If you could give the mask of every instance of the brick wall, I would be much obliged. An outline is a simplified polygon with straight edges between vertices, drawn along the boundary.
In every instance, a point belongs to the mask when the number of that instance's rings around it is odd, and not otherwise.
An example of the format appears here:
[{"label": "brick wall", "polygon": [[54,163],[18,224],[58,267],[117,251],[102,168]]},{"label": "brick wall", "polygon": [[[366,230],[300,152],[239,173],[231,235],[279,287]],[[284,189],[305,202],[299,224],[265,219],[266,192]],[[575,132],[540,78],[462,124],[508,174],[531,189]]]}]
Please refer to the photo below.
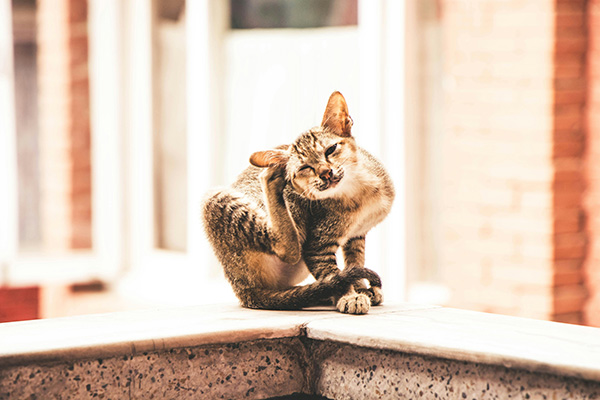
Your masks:
[{"label": "brick wall", "polygon": [[552,181],[553,177],[551,132],[552,84],[553,7],[550,2],[514,1],[495,1],[477,2],[465,1],[445,1],[443,9],[444,39],[444,106],[445,110],[443,188],[441,203],[442,245],[440,250],[443,279],[452,290],[452,305],[485,311],[545,318],[551,313],[549,294],[552,282],[551,262],[552,246]]},{"label": "brick wall", "polygon": [[[40,214],[43,248],[49,252],[58,252],[91,247],[91,180],[88,61],[87,18],[87,2],[83,0],[37,0],[38,84],[40,192]],[[23,288],[3,286],[0,290],[0,322],[26,320],[40,317],[42,304],[39,287]]]},{"label": "brick wall", "polygon": [[585,309],[586,322],[591,325],[600,326],[600,18],[600,0],[588,0],[588,13],[587,17],[588,31],[587,78],[588,78],[586,128],[587,133],[586,162],[587,193],[585,203],[588,212],[587,229],[589,239],[587,258],[585,263],[586,281],[590,297]]},{"label": "brick wall", "polygon": [[587,235],[585,231],[585,214],[583,206],[583,197],[585,189],[585,166],[584,161],[585,137],[584,124],[585,116],[587,32],[585,20],[586,4],[585,0],[557,0],[555,6],[555,25],[553,100],[553,163],[554,173],[552,190],[553,194],[553,288],[552,319],[560,321],[578,323],[583,322],[583,307],[588,295],[583,282],[583,263],[586,255],[587,243]]},{"label": "brick wall", "polygon": [[91,185],[90,162],[89,84],[88,79],[87,2],[80,0],[37,0],[38,28],[38,60],[40,131],[40,181],[42,201],[42,237],[46,249],[57,251],[76,248],[89,248],[91,244]]},{"label": "brick wall", "polygon": [[587,251],[583,208],[584,178],[583,154],[585,142],[583,127],[586,88],[585,65],[586,54],[585,1],[492,0],[484,2],[465,0],[448,0],[443,3],[445,113],[442,212],[442,233],[441,264],[443,279],[453,291],[452,305],[480,310],[570,322],[581,322],[586,293],[583,283],[582,264]]},{"label": "brick wall", "polygon": [[40,317],[40,291],[39,287],[12,288],[4,287],[0,287],[0,323],[5,322],[18,321],[36,319]]}]

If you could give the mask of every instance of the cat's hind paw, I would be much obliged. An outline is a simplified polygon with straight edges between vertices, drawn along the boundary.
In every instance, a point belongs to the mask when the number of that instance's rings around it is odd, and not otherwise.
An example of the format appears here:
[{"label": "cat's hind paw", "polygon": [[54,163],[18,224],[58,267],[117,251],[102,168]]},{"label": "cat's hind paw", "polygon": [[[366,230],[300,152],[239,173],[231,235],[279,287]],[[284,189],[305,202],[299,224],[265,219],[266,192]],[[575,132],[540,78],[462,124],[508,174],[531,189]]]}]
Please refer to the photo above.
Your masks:
[{"label": "cat's hind paw", "polygon": [[336,307],[338,311],[343,313],[359,315],[368,313],[371,305],[370,297],[365,294],[361,293],[357,293],[353,292],[345,295],[340,298],[337,302]]},{"label": "cat's hind paw", "polygon": [[370,299],[371,303],[372,306],[376,306],[380,305],[383,301],[383,293],[381,288],[377,287],[373,287],[369,288],[358,288],[355,290],[359,293],[367,295]]},{"label": "cat's hind paw", "polygon": [[383,301],[383,293],[381,288],[377,287],[371,287],[370,289],[373,295],[371,299],[371,301],[372,305],[376,306],[380,305]]}]

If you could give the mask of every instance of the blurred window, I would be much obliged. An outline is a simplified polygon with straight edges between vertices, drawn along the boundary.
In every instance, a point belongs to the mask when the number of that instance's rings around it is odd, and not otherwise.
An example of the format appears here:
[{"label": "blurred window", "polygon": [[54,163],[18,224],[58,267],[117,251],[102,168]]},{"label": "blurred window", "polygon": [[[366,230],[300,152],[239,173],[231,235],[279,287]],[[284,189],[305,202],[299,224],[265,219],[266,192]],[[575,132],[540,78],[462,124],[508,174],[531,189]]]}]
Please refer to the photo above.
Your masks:
[{"label": "blurred window", "polygon": [[[96,203],[92,209],[92,197],[99,192],[110,192],[114,185],[114,181],[97,182],[96,191],[92,190],[92,168],[89,99],[87,6],[72,9],[68,19],[56,22],[56,12],[42,13],[35,0],[9,0],[0,2],[0,185],[3,194],[0,198],[0,220],[4,221],[0,229],[0,285],[12,286],[29,285],[44,285],[50,282],[84,282],[93,279],[112,279],[120,266],[118,253],[110,250],[104,237],[119,237],[120,231],[91,232],[100,225],[95,222],[105,216],[95,213],[105,205]],[[57,22],[64,24],[57,30]]]},{"label": "blurred window", "polygon": [[357,25],[357,0],[230,0],[231,14],[231,29],[310,28]]},{"label": "blurred window", "polygon": [[[224,65],[222,87],[224,98],[223,134],[219,136],[221,152],[219,162],[224,170],[217,184],[229,184],[247,165],[250,152],[288,142],[297,135],[319,123],[328,97],[335,90],[340,90],[350,103],[351,114],[356,118],[359,112],[358,96],[359,86],[358,62],[348,63],[348,55],[357,54],[359,49],[359,34],[357,26],[335,26],[308,28],[309,24],[302,24],[306,29],[268,29],[264,30],[232,29],[225,32],[222,46]],[[286,13],[296,13],[295,6],[306,20],[317,20],[324,14],[323,5],[333,10],[335,1],[309,1],[305,2],[285,1],[234,1],[240,10],[244,3],[247,7],[244,12],[260,17],[260,8],[280,7],[283,24],[273,20],[270,27],[297,25],[286,22]],[[235,19],[236,6],[230,9],[232,21]],[[274,19],[275,12],[265,13],[264,17]],[[341,3],[356,6],[354,1],[345,1]],[[257,22],[251,26],[266,26]]]},{"label": "blurred window", "polygon": [[187,170],[186,103],[185,4],[185,0],[159,0],[157,4],[157,17],[155,29],[155,36],[154,103],[155,111],[154,162],[154,197],[155,233],[155,246],[161,249],[180,251],[186,251],[187,233]]},{"label": "blurred window", "polygon": [[411,210],[407,229],[411,232],[408,236],[409,261],[407,265],[407,276],[410,301],[437,303],[444,303],[446,294],[438,284],[440,280],[439,251],[441,238],[440,225],[440,198],[441,162],[443,156],[440,145],[442,129],[440,116],[442,112],[442,70],[443,62],[441,9],[439,0],[423,0],[418,2],[411,2],[407,9],[408,22],[407,33],[409,38],[407,52],[407,97],[413,100],[408,104],[407,117],[407,142],[410,149],[407,153],[410,174],[407,194]]},{"label": "blurred window", "polygon": [[40,186],[38,138],[39,134],[38,119],[37,73],[36,13],[35,0],[13,0],[13,35],[16,123],[18,190],[18,209],[19,249],[24,250],[40,249],[42,243],[40,210]]}]

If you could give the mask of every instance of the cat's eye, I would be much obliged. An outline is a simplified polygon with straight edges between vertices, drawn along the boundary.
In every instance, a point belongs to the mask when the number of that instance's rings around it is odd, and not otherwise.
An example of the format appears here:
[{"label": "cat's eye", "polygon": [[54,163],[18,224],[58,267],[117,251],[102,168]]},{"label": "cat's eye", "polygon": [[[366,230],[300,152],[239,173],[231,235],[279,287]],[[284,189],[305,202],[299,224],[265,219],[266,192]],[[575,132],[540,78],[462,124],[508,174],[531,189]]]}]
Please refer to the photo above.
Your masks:
[{"label": "cat's eye", "polygon": [[309,171],[307,170],[312,170],[312,167],[308,165],[304,165],[299,168],[298,172]]},{"label": "cat's eye", "polygon": [[337,148],[337,143],[333,145],[326,149],[325,154],[326,158],[327,157],[333,153]]}]

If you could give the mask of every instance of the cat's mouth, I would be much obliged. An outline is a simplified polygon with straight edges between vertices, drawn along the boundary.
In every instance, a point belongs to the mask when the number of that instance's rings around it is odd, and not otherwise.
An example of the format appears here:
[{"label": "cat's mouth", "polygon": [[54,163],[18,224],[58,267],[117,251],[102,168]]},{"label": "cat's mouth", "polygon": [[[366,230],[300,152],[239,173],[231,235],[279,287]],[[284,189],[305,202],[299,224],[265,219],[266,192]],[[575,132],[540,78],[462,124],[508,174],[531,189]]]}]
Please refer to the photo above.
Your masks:
[{"label": "cat's mouth", "polygon": [[322,183],[318,186],[318,191],[323,191],[336,187],[338,184],[342,179],[344,175],[343,171],[341,171],[337,174],[332,174],[329,179],[324,179]]}]

